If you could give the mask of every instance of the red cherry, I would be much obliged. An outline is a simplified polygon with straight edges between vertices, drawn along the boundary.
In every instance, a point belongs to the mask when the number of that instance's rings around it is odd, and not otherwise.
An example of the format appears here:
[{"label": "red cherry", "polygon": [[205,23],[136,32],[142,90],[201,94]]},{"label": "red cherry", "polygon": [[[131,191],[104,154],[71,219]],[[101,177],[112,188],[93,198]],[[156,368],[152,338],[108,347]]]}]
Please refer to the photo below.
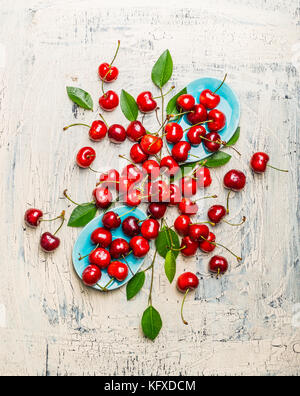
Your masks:
[{"label": "red cherry", "polygon": [[148,240],[141,236],[135,236],[137,237],[132,238],[130,242],[130,247],[133,251],[134,256],[140,258],[145,257],[149,251],[150,250],[150,246]]},{"label": "red cherry", "polygon": [[143,177],[144,176],[142,171],[136,166],[134,164],[130,164],[125,167],[122,172],[122,177],[123,177],[129,180],[130,182],[135,183],[142,181]]},{"label": "red cherry", "polygon": [[112,111],[118,107],[119,103],[119,98],[117,94],[114,91],[110,90],[109,89],[99,100],[99,104],[102,109],[109,112]]},{"label": "red cherry", "polygon": [[[167,156],[163,158],[162,159],[160,165],[163,170],[163,174],[164,172],[168,175],[171,176],[175,176],[178,172],[180,169],[179,165],[178,164],[172,156]],[[167,168],[168,170],[168,171],[165,169],[162,168]]]},{"label": "red cherry", "polygon": [[111,256],[113,259],[117,259],[121,257],[125,256],[129,253],[130,249],[128,242],[124,239],[120,238],[113,240],[110,246],[110,252]]},{"label": "red cherry", "polygon": [[119,173],[116,169],[112,169],[105,173],[100,175],[100,183],[102,187],[108,187],[115,188],[118,192],[119,190],[119,185],[120,177]]},{"label": "red cherry", "polygon": [[170,184],[169,189],[170,187],[170,195],[169,204],[172,206],[178,205],[181,201],[182,200],[182,196],[180,188],[176,185],[174,184]]},{"label": "red cherry", "polygon": [[77,163],[79,167],[84,168],[89,168],[90,166],[94,161],[96,157],[96,153],[94,149],[90,147],[85,147],[81,149],[80,149],[77,155],[76,160]]},{"label": "red cherry", "polygon": [[191,147],[190,143],[189,143],[185,141],[178,142],[180,143],[175,144],[172,150],[172,155],[176,162],[185,162],[188,158]]},{"label": "red cherry", "polygon": [[54,235],[48,232],[42,234],[40,241],[40,245],[43,251],[47,252],[52,252],[56,250],[60,245],[60,239]]},{"label": "red cherry", "polygon": [[27,210],[25,213],[24,219],[27,226],[34,228],[38,227],[40,223],[43,216],[43,212],[41,210],[32,208],[32,209]]},{"label": "red cherry", "polygon": [[226,216],[227,212],[225,207],[221,205],[213,205],[208,211],[208,216],[211,221],[216,224],[220,223],[225,216]]},{"label": "red cherry", "polygon": [[187,236],[182,239],[181,248],[182,249],[181,252],[183,256],[187,257],[191,257],[195,255],[198,249],[198,243],[191,240],[192,239],[188,236]]},{"label": "red cherry", "polygon": [[194,178],[190,177],[183,177],[179,182],[180,191],[182,192],[183,197],[185,197],[189,198],[197,193],[197,182]]},{"label": "red cherry", "polygon": [[174,227],[176,231],[179,235],[184,237],[189,235],[189,227],[191,223],[191,220],[189,216],[185,215],[181,215],[176,219],[174,223]]},{"label": "red cherry", "polygon": [[111,66],[107,63],[102,63],[99,67],[98,72],[101,79],[103,81],[107,83],[113,82],[113,81],[117,80],[119,73],[118,68],[114,66]]},{"label": "red cherry", "polygon": [[189,235],[192,241],[197,242],[199,242],[198,243],[203,241],[203,239],[207,239],[209,235],[209,228],[204,224],[191,224],[189,228]]},{"label": "red cherry", "polygon": [[192,146],[198,146],[200,145],[202,141],[202,136],[203,138],[206,134],[206,130],[203,126],[199,125],[198,126],[194,126],[191,128],[189,130],[187,134],[188,141],[189,141]]},{"label": "red cherry", "polygon": [[163,146],[163,141],[160,137],[151,135],[148,134],[148,135],[143,136],[143,137],[140,144],[144,152],[149,155],[154,155],[158,154],[161,150]]},{"label": "red cherry", "polygon": [[190,198],[183,198],[181,202],[179,203],[178,208],[181,214],[185,214],[190,216],[193,215],[197,214],[199,208],[197,204],[189,199]]},{"label": "red cherry", "polygon": [[152,216],[154,218],[158,220],[164,217],[165,214],[167,209],[167,205],[163,203],[151,203],[149,206],[148,210],[148,214]]},{"label": "red cherry", "polygon": [[102,270],[107,268],[110,263],[111,259],[110,253],[106,250],[102,248],[96,248],[89,256],[89,260],[90,264],[92,264],[96,265]]},{"label": "red cherry", "polygon": [[120,282],[124,281],[127,278],[128,274],[128,267],[127,265],[123,263],[118,261],[115,261],[111,263],[108,268],[108,275],[111,277],[116,279]]},{"label": "red cherry", "polygon": [[155,219],[148,219],[144,221],[141,227],[141,232],[142,236],[148,240],[156,239],[158,237],[160,226],[159,222]]},{"label": "red cherry", "polygon": [[257,173],[263,173],[265,172],[270,158],[269,155],[263,152],[256,152],[252,157],[250,163],[250,165],[253,171],[254,171]]},{"label": "red cherry", "polygon": [[143,125],[140,121],[132,121],[128,126],[126,131],[128,139],[134,142],[139,142],[144,135],[146,135],[146,130]]},{"label": "red cherry", "polygon": [[105,209],[109,207],[112,202],[113,198],[111,193],[108,188],[98,187],[93,191],[93,196],[95,200],[95,203],[98,208]]},{"label": "red cherry", "polygon": [[92,141],[98,141],[96,142],[103,140],[106,136],[108,129],[106,125],[103,121],[99,120],[93,122],[91,127],[89,131],[89,136]]},{"label": "red cherry", "polygon": [[132,207],[136,207],[140,205],[142,201],[142,192],[139,190],[135,189],[133,190],[128,192],[127,197],[126,195],[125,201],[126,205]]},{"label": "red cherry", "polygon": [[220,96],[212,92],[211,90],[207,89],[200,94],[200,103],[207,109],[211,110],[215,108],[219,105],[221,99]]},{"label": "red cherry", "polygon": [[204,145],[209,152],[216,152],[220,149],[222,142],[220,135],[216,132],[212,132],[204,136],[206,137],[204,138],[209,140],[204,140]]},{"label": "red cherry", "polygon": [[92,235],[91,236],[91,242],[96,245],[99,245],[99,247],[104,248],[105,248],[109,247],[112,241],[112,235],[110,231],[104,228],[100,227],[93,231]]},{"label": "red cherry", "polygon": [[200,168],[199,167],[195,173],[195,176],[197,180],[198,187],[201,188],[206,188],[210,186],[212,182],[211,174],[209,168],[203,167]]},{"label": "red cherry", "polygon": [[139,110],[143,113],[150,113],[157,109],[157,103],[153,98],[152,93],[148,91],[144,92],[142,92],[137,98],[137,104],[139,108]]},{"label": "red cherry", "polygon": [[225,257],[219,256],[215,256],[213,257],[212,257],[209,263],[209,271],[214,273],[223,274],[227,272],[228,268],[228,262]]},{"label": "red cherry", "polygon": [[102,275],[101,271],[99,267],[95,265],[90,265],[83,271],[82,275],[82,279],[84,284],[91,287],[96,285],[100,280]]},{"label": "red cherry", "polygon": [[136,217],[132,216],[130,216],[123,220],[122,227],[123,233],[128,236],[131,237],[137,236],[140,232],[140,228],[139,221]]},{"label": "red cherry", "polygon": [[207,121],[208,117],[206,108],[202,105],[200,104],[196,104],[193,108],[191,114],[190,112],[187,116],[188,121],[193,125],[198,124],[202,122]]},{"label": "red cherry", "polygon": [[173,144],[180,142],[182,140],[184,132],[183,131],[182,127],[178,124],[174,122],[170,123],[168,123],[165,128],[166,138],[167,142]]},{"label": "red cherry", "polygon": [[130,151],[130,156],[133,162],[137,164],[139,164],[143,163],[148,160],[148,155],[144,153],[144,152],[141,147],[140,144],[137,143],[133,145]]},{"label": "red cherry", "polygon": [[177,106],[178,109],[184,111],[182,112],[190,111],[194,108],[195,104],[195,100],[193,96],[188,94],[184,94],[180,96],[179,96],[176,102]]},{"label": "red cherry", "polygon": [[110,212],[107,212],[103,215],[102,222],[105,228],[110,230],[111,229],[117,229],[121,224],[121,220],[119,216],[114,212],[112,211],[108,211]]},{"label": "red cherry", "polygon": [[242,190],[245,186],[246,182],[246,177],[244,173],[240,171],[233,169],[228,172],[224,177],[224,186],[229,189],[234,191],[238,191]]},{"label": "red cherry", "polygon": [[225,114],[220,111],[216,109],[213,110],[208,113],[208,120],[212,120],[214,122],[209,122],[207,125],[209,130],[213,132],[217,132],[223,130],[226,124],[226,118]]},{"label": "red cherry", "polygon": [[187,273],[183,273],[178,279],[177,283],[177,287],[180,292],[185,293],[188,289],[192,290],[196,289],[199,285],[199,281],[196,275],[190,272],[185,272]]},{"label": "red cherry", "polygon": [[120,179],[119,188],[119,192],[122,194],[128,194],[129,191],[133,188],[134,184],[135,183],[131,180],[129,180],[125,177],[123,175]]},{"label": "red cherry", "polygon": [[126,131],[124,127],[118,124],[114,124],[112,125],[111,125],[108,131],[108,137],[111,142],[117,144],[119,144],[125,141],[127,136],[126,133]]},{"label": "red cherry", "polygon": [[209,242],[214,242],[216,241],[216,237],[215,236],[212,232],[210,232],[208,237],[206,241],[203,240],[203,241],[199,243],[199,247],[203,252],[208,253],[212,252],[216,247],[216,246]]},{"label": "red cherry", "polygon": [[152,186],[149,199],[149,202],[160,202],[164,203],[170,201],[170,190],[169,185],[165,182],[161,180],[160,180],[153,183]]},{"label": "red cherry", "polygon": [[148,174],[149,178],[149,180],[154,180],[158,178],[160,174],[160,166],[157,161],[153,160],[148,160],[143,163],[142,167],[146,174]]}]

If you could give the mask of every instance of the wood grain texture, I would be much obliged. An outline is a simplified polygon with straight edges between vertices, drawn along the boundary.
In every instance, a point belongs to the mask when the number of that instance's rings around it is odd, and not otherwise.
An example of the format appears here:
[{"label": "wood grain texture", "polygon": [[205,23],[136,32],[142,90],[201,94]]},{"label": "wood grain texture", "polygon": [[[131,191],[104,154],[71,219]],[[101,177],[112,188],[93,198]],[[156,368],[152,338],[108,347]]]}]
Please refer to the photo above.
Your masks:
[{"label": "wood grain texture", "polygon": [[[7,321],[0,326],[0,374],[37,375],[173,375],[177,374],[214,375],[300,375],[300,328],[292,327],[293,309],[300,300],[299,232],[299,123],[300,90],[299,77],[299,4],[297,0],[243,0],[187,1],[184,9],[178,1],[166,0],[162,8],[156,0],[143,2],[146,8],[133,1],[111,1],[111,8],[105,8],[100,1],[16,0],[12,2],[0,0],[0,169],[1,185],[0,230],[1,234],[0,303],[6,307]],[[170,48],[175,66],[172,82],[179,90],[192,80],[204,76],[222,77],[228,71],[228,81],[240,98],[242,107],[241,138],[237,147],[243,154],[241,160],[235,156],[230,164],[213,172],[214,181],[209,191],[218,194],[222,202],[226,197],[220,182],[226,170],[236,166],[248,173],[247,190],[231,198],[232,219],[237,220],[244,214],[249,219],[244,227],[236,229],[223,225],[216,229],[217,238],[245,258],[239,267],[231,260],[231,271],[219,281],[206,277],[208,258],[200,253],[195,261],[180,259],[177,271],[195,270],[204,275],[194,300],[191,295],[186,306],[186,316],[190,323],[189,327],[182,326],[179,315],[181,297],[165,278],[161,260],[156,265],[153,304],[162,313],[164,328],[155,343],[145,340],[140,331],[140,319],[147,302],[149,279],[144,290],[134,301],[127,303],[124,289],[106,295],[84,288],[72,269],[71,250],[79,231],[65,228],[61,234],[62,246],[55,255],[47,256],[38,250],[40,230],[55,230],[55,225],[42,225],[38,232],[23,228],[22,219],[25,208],[35,205],[52,214],[60,212],[68,204],[60,197],[67,187],[76,201],[88,201],[95,182],[95,173],[78,170],[73,161],[75,150],[90,144],[85,128],[62,132],[63,126],[76,120],[90,122],[98,115],[73,108],[65,92],[66,85],[78,85],[91,93],[96,101],[101,93],[96,71],[100,61],[110,61],[118,38],[123,42],[117,63],[122,74],[113,87],[119,92],[123,88],[135,95],[147,88],[156,93],[150,80],[151,67],[164,49]],[[271,155],[272,163],[291,170],[288,175],[269,171],[265,176],[255,176],[249,171],[248,162],[252,152],[265,149]],[[107,142],[94,146],[99,154],[94,167],[110,169],[120,151],[128,155],[130,144],[117,147]],[[107,116],[108,121],[126,123],[119,110]],[[209,202],[205,202],[198,219],[203,219]],[[147,119],[147,127],[152,128],[156,123]],[[170,224],[176,213],[171,211],[168,220]]]}]

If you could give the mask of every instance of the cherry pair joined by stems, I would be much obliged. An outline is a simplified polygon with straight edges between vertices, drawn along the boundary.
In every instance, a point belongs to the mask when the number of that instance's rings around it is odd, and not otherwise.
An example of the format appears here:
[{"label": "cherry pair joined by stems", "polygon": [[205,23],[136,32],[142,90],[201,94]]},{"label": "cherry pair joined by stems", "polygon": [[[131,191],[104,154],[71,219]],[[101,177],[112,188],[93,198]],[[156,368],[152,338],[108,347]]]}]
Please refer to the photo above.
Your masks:
[{"label": "cherry pair joined by stems", "polygon": [[178,278],[177,283],[177,287],[180,292],[185,294],[182,304],[181,309],[181,318],[184,324],[188,326],[188,322],[184,319],[183,312],[184,305],[188,294],[191,290],[194,290],[198,288],[199,284],[199,280],[197,276],[193,273],[189,272],[185,272],[187,273],[184,273]]},{"label": "cherry pair joined by stems", "polygon": [[268,163],[270,159],[269,155],[263,152],[258,152],[254,154],[253,155],[251,159],[250,164],[250,165],[253,171],[257,173],[263,173],[266,171],[267,167],[269,167],[278,171],[284,172],[288,172],[288,170],[279,169],[279,168],[269,165]]},{"label": "cherry pair joined by stems", "polygon": [[63,225],[65,221],[65,211],[63,211],[60,216],[53,220],[61,219],[61,224],[57,230],[54,234],[52,234],[48,232],[42,234],[40,241],[40,245],[43,251],[47,253],[49,253],[55,251],[60,245],[60,239],[56,236],[63,226]]}]

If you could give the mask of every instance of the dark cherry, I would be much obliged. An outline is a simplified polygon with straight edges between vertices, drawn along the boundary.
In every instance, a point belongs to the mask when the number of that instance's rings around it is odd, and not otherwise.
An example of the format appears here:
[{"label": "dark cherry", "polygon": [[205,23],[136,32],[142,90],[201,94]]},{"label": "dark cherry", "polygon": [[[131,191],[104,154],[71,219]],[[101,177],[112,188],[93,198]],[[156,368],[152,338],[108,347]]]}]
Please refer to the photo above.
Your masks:
[{"label": "dark cherry", "polygon": [[184,133],[182,127],[178,124],[174,122],[170,123],[168,123],[165,128],[166,140],[169,142],[167,143],[175,144],[181,141]]},{"label": "dark cherry", "polygon": [[227,213],[227,211],[225,207],[221,205],[213,205],[208,211],[208,217],[212,222],[216,224],[220,223]]},{"label": "dark cherry", "polygon": [[213,244],[216,240],[216,236],[211,232],[210,232],[208,237],[207,240],[200,242],[199,245],[200,250],[204,252],[205,253],[209,253],[213,251],[217,247],[211,243],[209,242],[213,242]]},{"label": "dark cherry", "polygon": [[211,173],[210,172],[209,168],[205,167],[201,167],[197,169],[195,173],[195,176],[197,180],[197,184],[199,188],[205,188],[209,187],[212,183]]},{"label": "dark cherry", "polygon": [[140,121],[132,121],[128,126],[126,132],[128,139],[134,142],[139,142],[144,135],[146,135],[146,130],[143,125]]},{"label": "dark cherry", "polygon": [[117,192],[118,191],[119,191],[120,173],[115,169],[111,169],[106,173],[100,175],[100,178],[99,183],[102,187],[106,187],[115,188]]},{"label": "dark cherry", "polygon": [[155,180],[159,177],[160,173],[160,166],[158,162],[154,160],[148,160],[143,163],[142,167],[145,173],[148,174],[149,178],[149,180]]},{"label": "dark cherry", "polygon": [[128,274],[128,267],[127,265],[123,263],[118,261],[113,261],[109,266],[107,272],[108,270],[108,275],[113,278],[114,278],[120,282],[124,281],[127,278]]},{"label": "dark cherry", "polygon": [[179,182],[179,187],[183,197],[185,197],[189,198],[197,193],[197,182],[194,178],[190,177],[183,177]]},{"label": "dark cherry", "polygon": [[111,142],[117,144],[119,144],[125,141],[127,136],[126,133],[126,131],[124,127],[118,124],[114,124],[112,125],[111,125],[108,131],[108,137]]},{"label": "dark cherry", "polygon": [[110,231],[102,227],[100,227],[93,231],[92,235],[91,236],[91,242],[96,245],[99,245],[99,247],[104,248],[105,248],[109,247],[112,241],[112,235]]},{"label": "dark cherry", "polygon": [[181,252],[183,256],[187,257],[191,257],[195,255],[198,249],[198,243],[194,241],[188,236],[187,236],[182,239],[181,248]]},{"label": "dark cherry", "polygon": [[93,122],[89,131],[89,136],[92,141],[96,141],[97,142],[102,140],[106,137],[108,129],[106,124],[102,121],[100,120],[98,120]]},{"label": "dark cherry", "polygon": [[136,236],[140,234],[140,228],[139,221],[136,217],[132,216],[130,216],[123,220],[122,227],[123,233],[127,236],[132,237]]},{"label": "dark cherry", "polygon": [[141,145],[138,143],[137,143],[133,145],[130,151],[130,156],[133,162],[137,164],[141,164],[148,160],[148,156],[149,157],[142,149]]},{"label": "dark cherry", "polygon": [[89,256],[89,260],[90,264],[92,264],[96,265],[102,270],[107,268],[111,261],[111,257],[109,252],[106,250],[102,248],[96,248]]},{"label": "dark cherry", "polygon": [[196,104],[193,108],[191,114],[190,112],[187,116],[188,121],[193,125],[198,124],[202,122],[207,121],[208,117],[207,111],[205,107],[204,106],[200,104]]},{"label": "dark cherry", "polygon": [[183,198],[181,202],[179,203],[178,207],[179,211],[181,214],[185,214],[191,216],[197,214],[199,209],[198,205],[190,199],[188,198]]},{"label": "dark cherry", "polygon": [[111,256],[113,259],[117,259],[121,257],[125,256],[129,253],[130,249],[128,242],[124,239],[120,238],[113,240],[110,246],[110,252]]},{"label": "dark cherry", "polygon": [[170,192],[169,203],[171,206],[175,206],[179,204],[181,202],[182,198],[182,194],[180,188],[175,184],[170,184],[169,189],[170,187]]},{"label": "dark cherry", "polygon": [[107,83],[110,83],[118,79],[119,71],[117,67],[113,66],[111,66],[107,63],[102,63],[99,67],[98,71],[100,79],[103,81]]},{"label": "dark cherry", "polygon": [[163,141],[160,137],[151,135],[147,134],[149,135],[142,136],[144,137],[142,138],[140,144],[144,153],[148,154],[149,155],[154,155],[158,154],[161,150],[163,146]]},{"label": "dark cherry", "polygon": [[142,224],[141,228],[141,232],[142,236],[148,240],[156,239],[158,237],[160,226],[159,222],[155,219],[146,219]]},{"label": "dark cherry", "polygon": [[208,120],[212,120],[214,122],[209,122],[207,125],[209,130],[213,132],[217,132],[223,130],[226,124],[226,117],[224,113],[216,109],[213,110],[208,113]]},{"label": "dark cherry", "polygon": [[184,273],[178,278],[177,285],[178,290],[183,293],[187,292],[188,289],[192,290],[196,289],[199,285],[199,281],[197,276],[194,274],[190,272],[185,272],[187,273]]},{"label": "dark cherry", "polygon": [[208,238],[210,232],[208,227],[204,224],[191,224],[189,228],[189,235],[192,241],[197,242],[199,242],[198,243],[203,241],[203,238],[206,239]]},{"label": "dark cherry", "polygon": [[157,102],[153,99],[153,96],[151,92],[147,91],[146,92],[142,92],[137,98],[137,103],[139,110],[143,113],[150,113],[156,110],[157,106]]},{"label": "dark cherry", "polygon": [[146,256],[150,249],[150,246],[148,240],[141,236],[135,236],[137,237],[133,237],[130,242],[130,247],[132,250],[135,257],[141,258]]},{"label": "dark cherry", "polygon": [[99,104],[102,109],[109,112],[112,111],[118,107],[119,103],[119,98],[117,94],[114,91],[110,90],[109,89],[99,100]]},{"label": "dark cherry", "polygon": [[205,89],[200,95],[200,102],[206,109],[211,110],[215,108],[219,105],[221,99],[219,95],[215,93],[208,89]]},{"label": "dark cherry", "polygon": [[183,237],[188,236],[189,232],[189,227],[191,223],[191,220],[189,216],[185,215],[181,215],[175,220],[174,225],[174,227],[176,231],[179,235]]},{"label": "dark cherry", "polygon": [[32,208],[30,209],[28,209],[25,213],[24,219],[27,226],[34,228],[38,227],[40,223],[43,216],[43,212],[41,210]]},{"label": "dark cherry", "polygon": [[[167,156],[163,158],[162,159],[160,165],[163,172],[164,173],[170,176],[175,176],[180,170],[180,168],[178,164],[172,156]],[[166,168],[168,169],[163,169]]]},{"label": "dark cherry", "polygon": [[243,189],[245,187],[246,183],[246,177],[244,173],[240,171],[233,169],[226,173],[224,177],[224,186],[229,189],[233,191],[239,191]]},{"label": "dark cherry", "polygon": [[40,241],[40,245],[43,251],[47,252],[47,253],[55,251],[60,245],[60,239],[54,235],[48,232],[42,234]]},{"label": "dark cherry", "polygon": [[95,203],[98,208],[105,209],[109,207],[112,202],[113,198],[111,193],[108,187],[97,187],[93,192],[93,196],[95,200]]},{"label": "dark cherry", "polygon": [[175,144],[172,150],[172,155],[176,162],[184,162],[188,159],[189,155],[189,151],[191,150],[191,146],[189,142],[184,141],[178,142],[180,143]]},{"label": "dark cherry", "polygon": [[132,164],[130,164],[125,167],[122,172],[122,177],[126,178],[127,179],[133,183],[137,183],[141,181],[142,181],[143,177],[144,177],[143,173],[136,165]]},{"label": "dark cherry", "polygon": [[119,216],[115,212],[111,211],[108,212],[107,212],[103,215],[102,222],[104,227],[109,230],[119,228],[121,224],[121,220]]},{"label": "dark cherry", "polygon": [[83,271],[82,276],[82,280],[85,285],[91,287],[96,285],[100,280],[102,275],[101,271],[99,267],[95,265],[90,265]]},{"label": "dark cherry", "polygon": [[142,201],[143,196],[141,191],[137,189],[130,189],[128,193],[125,198],[125,202],[127,206],[134,207],[136,207],[140,205]]},{"label": "dark cherry", "polygon": [[94,161],[96,157],[96,153],[94,149],[90,147],[85,147],[81,149],[80,149],[77,155],[76,160],[77,163],[79,167],[84,168],[89,168],[90,166]]},{"label": "dark cherry", "polygon": [[151,203],[149,206],[148,210],[148,214],[152,216],[154,218],[158,220],[164,217],[165,214],[167,209],[167,205],[163,203]]},{"label": "dark cherry", "polygon": [[203,126],[199,125],[198,126],[194,126],[191,128],[189,130],[187,134],[187,138],[191,145],[194,146],[198,146],[200,145],[202,141],[202,136],[203,138],[206,134],[207,133],[205,128]]},{"label": "dark cherry", "polygon": [[178,109],[184,112],[189,111],[190,111],[194,108],[195,104],[195,100],[193,96],[188,94],[184,94],[180,96],[179,96],[176,102],[177,106]]},{"label": "dark cherry", "polygon": [[216,132],[209,132],[204,138],[209,140],[204,140],[204,142],[203,142],[206,149],[210,152],[216,152],[221,148],[222,142],[220,135]]},{"label": "dark cherry", "polygon": [[209,263],[209,271],[213,273],[223,274],[227,272],[228,268],[228,262],[225,257],[219,256],[215,256],[213,257],[212,257]]}]

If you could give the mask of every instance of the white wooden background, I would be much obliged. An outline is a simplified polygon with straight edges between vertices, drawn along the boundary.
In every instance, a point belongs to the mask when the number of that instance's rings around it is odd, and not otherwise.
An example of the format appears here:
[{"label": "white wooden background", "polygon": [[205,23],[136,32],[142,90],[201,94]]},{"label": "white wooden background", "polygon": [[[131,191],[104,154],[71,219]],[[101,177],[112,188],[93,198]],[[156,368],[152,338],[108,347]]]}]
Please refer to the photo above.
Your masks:
[{"label": "white wooden background", "polygon": [[[100,0],[20,0],[8,1],[0,0],[0,200],[1,263],[0,272],[0,374],[37,375],[173,375],[177,374],[214,375],[296,375],[300,373],[300,323],[296,312],[300,301],[299,232],[299,132],[300,8],[297,0],[280,0],[146,1],[110,1],[107,9]],[[76,150],[90,143],[84,128],[62,133],[62,127],[75,119],[90,122],[98,115],[74,109],[65,92],[66,85],[80,86],[92,93],[96,103],[101,92],[96,69],[101,61],[110,61],[118,38],[123,42],[117,63],[121,76],[113,86],[119,93],[122,87],[135,95],[147,88],[156,93],[150,80],[151,67],[163,50],[170,48],[175,64],[173,83],[180,89],[192,80],[204,76],[222,77],[228,71],[228,81],[240,97],[242,108],[242,135],[237,147],[243,153],[242,160],[235,156],[229,165],[213,172],[214,181],[210,191],[226,199],[220,182],[226,170],[236,166],[248,173],[247,188],[231,200],[233,219],[238,220],[244,213],[249,220],[243,228],[233,229],[225,224],[216,230],[218,239],[242,255],[245,261],[237,269],[233,260],[230,273],[220,280],[203,278],[194,300],[190,295],[186,307],[186,316],[190,323],[189,328],[181,324],[179,315],[181,296],[166,280],[161,260],[156,265],[153,305],[162,313],[164,328],[155,343],[148,341],[141,334],[140,319],[147,302],[149,279],[144,290],[134,301],[127,303],[124,289],[105,295],[86,288],[80,283],[72,268],[71,251],[79,231],[65,228],[61,233],[62,245],[57,253],[47,256],[37,249],[40,233],[49,229],[54,231],[56,225],[42,225],[39,231],[25,230],[22,219],[25,209],[32,205],[57,215],[67,204],[61,197],[65,187],[80,202],[89,201],[96,175],[78,169],[73,162]],[[273,163],[292,170],[288,175],[270,171],[265,176],[253,176],[248,167],[249,156],[258,149],[269,152]],[[128,155],[130,144],[117,147],[106,142],[94,145],[99,155],[94,167],[108,169],[115,164],[115,158],[119,151]],[[205,274],[208,258],[199,253],[197,260],[179,260],[178,272],[192,269]],[[119,110],[107,116],[109,122],[126,122]],[[205,217],[205,206],[198,219]]]}]

